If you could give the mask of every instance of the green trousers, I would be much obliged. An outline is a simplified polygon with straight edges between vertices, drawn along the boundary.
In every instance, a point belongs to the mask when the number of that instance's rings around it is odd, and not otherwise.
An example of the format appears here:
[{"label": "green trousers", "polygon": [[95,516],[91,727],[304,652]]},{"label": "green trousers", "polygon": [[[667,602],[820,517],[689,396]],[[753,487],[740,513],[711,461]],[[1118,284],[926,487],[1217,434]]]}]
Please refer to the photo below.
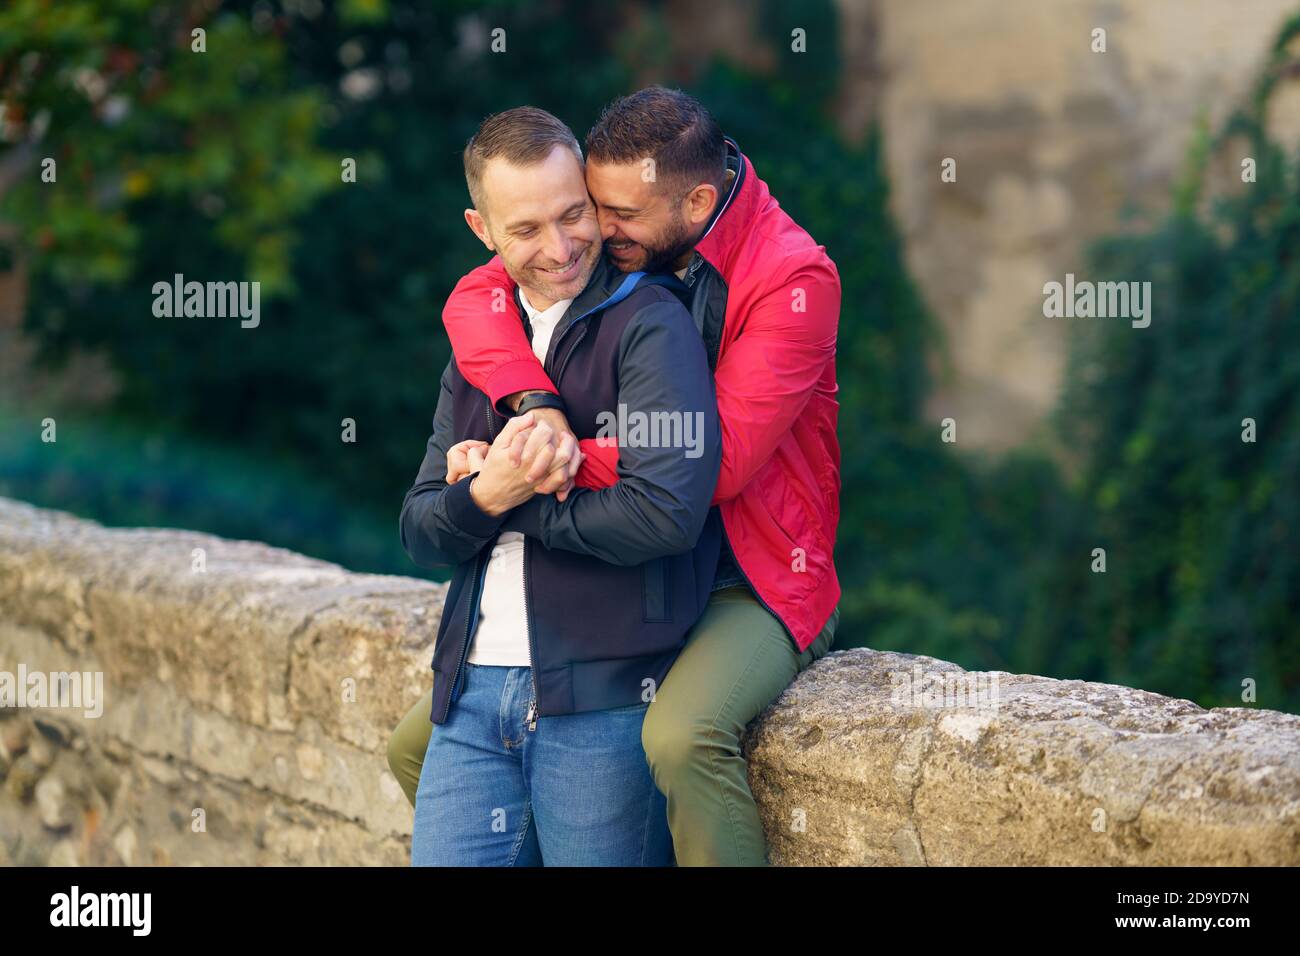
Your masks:
[{"label": "green trousers", "polygon": [[[766,611],[745,586],[714,591],[705,612],[688,636],[686,645],[648,707],[641,736],[654,780],[666,799],[677,865],[766,865],[766,842],[748,780],[740,743],[746,726],[789,685],[799,673],[830,650],[840,615],[838,607],[812,645],[801,654],[776,618]],[[388,754],[390,768],[413,806],[430,733],[431,689],[405,716],[391,735]]]}]

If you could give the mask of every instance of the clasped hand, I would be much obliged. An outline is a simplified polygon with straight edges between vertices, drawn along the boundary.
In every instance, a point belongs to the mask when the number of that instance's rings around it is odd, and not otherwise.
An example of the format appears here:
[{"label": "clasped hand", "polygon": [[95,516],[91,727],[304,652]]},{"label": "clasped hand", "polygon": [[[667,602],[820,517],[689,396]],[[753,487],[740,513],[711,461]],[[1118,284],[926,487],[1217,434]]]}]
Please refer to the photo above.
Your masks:
[{"label": "clasped hand", "polygon": [[450,447],[447,457],[447,484],[453,484],[469,475],[476,475],[470,488],[471,496],[480,509],[489,514],[500,515],[526,501],[535,494],[554,494],[562,502],[571,490],[583,456],[563,414],[553,409],[537,409],[511,419],[491,444],[480,440],[467,440]]}]

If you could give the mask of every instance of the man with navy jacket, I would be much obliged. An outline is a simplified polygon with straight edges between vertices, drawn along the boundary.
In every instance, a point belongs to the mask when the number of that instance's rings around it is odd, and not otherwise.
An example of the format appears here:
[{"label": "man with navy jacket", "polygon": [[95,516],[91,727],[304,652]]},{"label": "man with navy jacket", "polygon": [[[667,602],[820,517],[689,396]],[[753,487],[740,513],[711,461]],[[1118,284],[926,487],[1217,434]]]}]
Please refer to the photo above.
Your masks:
[{"label": "man with navy jacket", "polygon": [[[669,865],[673,859],[664,798],[653,782],[640,738],[646,710],[710,597],[720,547],[721,517],[710,506],[722,458],[717,403],[704,344],[672,278],[621,271],[601,255],[600,235],[577,141],[565,125],[545,111],[525,106],[487,118],[465,149],[465,171],[473,206],[466,223],[511,273],[531,346],[559,391],[574,435],[560,442],[527,406],[508,419],[449,362],[443,376],[427,454],[400,514],[402,543],[417,565],[455,565],[435,645],[429,741],[417,792],[412,855],[415,865]],[[621,444],[616,486],[538,495],[527,466],[512,464],[512,450],[534,464],[542,447],[547,467],[559,472],[579,453],[575,439],[598,438],[603,422],[635,418],[662,426]]]}]

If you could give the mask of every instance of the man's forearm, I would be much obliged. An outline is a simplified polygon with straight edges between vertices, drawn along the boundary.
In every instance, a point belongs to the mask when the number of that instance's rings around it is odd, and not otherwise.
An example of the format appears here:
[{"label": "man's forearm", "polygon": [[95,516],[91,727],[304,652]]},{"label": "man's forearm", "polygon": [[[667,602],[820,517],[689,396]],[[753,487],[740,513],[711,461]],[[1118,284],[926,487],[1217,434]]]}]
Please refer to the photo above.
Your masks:
[{"label": "man's forearm", "polygon": [[620,355],[618,403],[633,409],[668,409],[679,412],[698,425],[696,454],[692,456],[683,448],[638,445],[625,447],[618,464],[618,482],[600,490],[578,489],[563,502],[541,495],[511,513],[503,527],[535,536],[547,547],[590,555],[613,564],[628,565],[690,550],[704,526],[720,463],[720,438],[715,397],[703,345],[689,316],[675,304],[657,303],[646,307],[626,332]]},{"label": "man's forearm", "polygon": [[[720,358],[714,376],[721,429],[721,465],[711,504],[720,504],[738,497],[775,451],[813,395],[827,364],[833,362],[841,302],[839,278],[830,260],[795,269],[783,283],[750,308],[744,332]],[[580,488],[597,489],[609,487],[618,480],[619,448],[586,438],[579,443],[585,457],[574,483]],[[791,291],[803,289],[805,312],[793,312]]]},{"label": "man's forearm", "polygon": [[498,413],[508,414],[514,409],[504,401],[526,391],[557,392],[527,340],[513,295],[514,285],[497,256],[487,263],[473,270],[459,281],[444,306],[442,317],[458,368],[470,384],[487,394]]}]

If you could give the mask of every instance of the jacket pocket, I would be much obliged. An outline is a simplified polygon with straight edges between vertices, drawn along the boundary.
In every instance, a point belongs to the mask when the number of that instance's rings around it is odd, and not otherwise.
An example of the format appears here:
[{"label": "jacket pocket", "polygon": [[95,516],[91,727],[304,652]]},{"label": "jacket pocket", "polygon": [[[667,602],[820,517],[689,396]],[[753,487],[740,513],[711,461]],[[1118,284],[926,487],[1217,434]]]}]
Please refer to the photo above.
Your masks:
[{"label": "jacket pocket", "polygon": [[665,557],[645,562],[642,566],[643,621],[649,623],[664,623],[672,621],[669,590],[669,562],[671,558]]}]

